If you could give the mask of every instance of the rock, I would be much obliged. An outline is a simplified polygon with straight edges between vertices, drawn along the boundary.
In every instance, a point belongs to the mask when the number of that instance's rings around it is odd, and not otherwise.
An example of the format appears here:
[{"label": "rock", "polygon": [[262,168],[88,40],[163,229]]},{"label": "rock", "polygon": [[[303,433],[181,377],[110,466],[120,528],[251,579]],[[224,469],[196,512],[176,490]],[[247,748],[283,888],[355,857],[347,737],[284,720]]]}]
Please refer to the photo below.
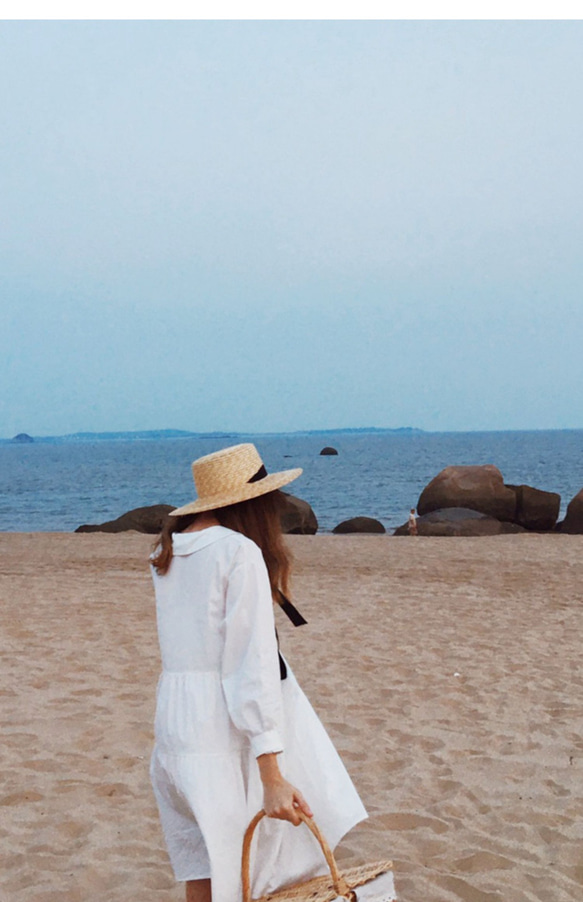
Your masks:
[{"label": "rock", "polygon": [[362,533],[368,533],[383,534],[387,531],[381,522],[373,518],[360,516],[343,521],[333,529],[333,534]]},{"label": "rock", "polygon": [[[524,528],[512,523],[502,522],[497,519],[471,509],[454,507],[430,512],[417,518],[418,535],[423,536],[472,536],[476,537],[525,532]],[[408,522],[395,529],[394,536],[408,536]]]},{"label": "rock", "polygon": [[335,448],[327,446],[321,450],[320,455],[321,456],[331,456],[338,455],[338,451]]},{"label": "rock", "polygon": [[583,534],[583,488],[569,503],[565,519],[560,523],[560,532],[568,534]]},{"label": "rock", "polygon": [[312,535],[316,533],[318,529],[318,522],[313,510],[308,502],[282,491],[281,494],[284,500],[284,504],[281,519],[282,530],[284,534],[303,534]]},{"label": "rock", "polygon": [[155,535],[159,534],[168,515],[176,506],[161,504],[134,509],[113,520],[97,525],[82,525],[74,531],[78,533],[96,532],[117,533],[130,530],[134,530],[142,533]]},{"label": "rock", "polygon": [[517,501],[515,492],[504,484],[503,476],[499,469],[491,464],[481,466],[451,466],[444,469],[430,482],[422,492],[417,505],[417,509],[420,516],[439,510],[450,508],[462,508],[474,510],[499,520],[512,522],[515,518]]},{"label": "rock", "polygon": [[33,443],[35,438],[25,433],[19,433],[10,440],[15,443]]},{"label": "rock", "polygon": [[[135,509],[124,514],[115,520],[110,521],[97,525],[83,525],[74,530],[79,533],[96,532],[116,533],[131,530],[154,535],[159,534],[167,516],[176,506],[161,504]],[[318,522],[311,507],[307,502],[281,491],[284,501],[284,507],[281,518],[283,532],[289,534],[316,534],[318,527]]]},{"label": "rock", "polygon": [[516,500],[516,507],[515,522],[529,530],[542,531],[550,531],[554,530],[559,513],[561,498],[559,494],[541,490],[525,485],[506,485],[515,492]]}]

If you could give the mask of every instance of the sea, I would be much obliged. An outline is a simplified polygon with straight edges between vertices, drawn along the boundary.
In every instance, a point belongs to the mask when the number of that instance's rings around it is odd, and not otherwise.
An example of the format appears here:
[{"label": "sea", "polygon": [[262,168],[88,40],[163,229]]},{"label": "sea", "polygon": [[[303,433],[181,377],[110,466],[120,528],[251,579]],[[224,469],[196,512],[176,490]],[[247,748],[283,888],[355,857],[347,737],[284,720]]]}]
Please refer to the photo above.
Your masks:
[{"label": "sea", "polygon": [[[190,464],[197,457],[239,442],[252,440],[258,448],[269,472],[302,466],[304,473],[288,490],[311,503],[319,523],[319,532],[328,533],[341,521],[358,515],[379,519],[389,533],[406,521],[410,508],[415,507],[422,489],[440,470],[449,465],[495,464],[509,484],[526,484],[562,495],[561,517],[570,499],[583,488],[583,430],[433,433],[412,430],[376,431],[357,430],[348,432],[163,437],[37,441],[30,443],[0,442],[0,531],[74,531],[79,525],[103,523],[137,507],[165,503],[179,506],[195,497]],[[323,456],[319,453],[327,445],[338,450],[337,456]]]}]

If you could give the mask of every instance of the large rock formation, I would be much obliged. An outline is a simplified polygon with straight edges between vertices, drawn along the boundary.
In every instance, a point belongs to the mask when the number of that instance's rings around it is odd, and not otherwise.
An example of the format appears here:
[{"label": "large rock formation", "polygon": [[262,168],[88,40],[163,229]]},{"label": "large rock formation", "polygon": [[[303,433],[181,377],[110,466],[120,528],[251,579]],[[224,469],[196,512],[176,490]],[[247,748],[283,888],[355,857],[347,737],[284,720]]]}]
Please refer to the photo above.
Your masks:
[{"label": "large rock formation", "polygon": [[80,533],[95,532],[118,533],[130,530],[153,535],[159,534],[168,515],[175,506],[162,504],[133,509],[114,520],[97,525],[82,525],[74,531]]},{"label": "large rock formation", "polygon": [[502,474],[498,468],[492,465],[482,466],[450,466],[441,471],[426,487],[421,494],[417,506],[418,514],[422,516],[437,510],[457,507],[474,510],[499,520],[515,521],[517,501],[515,491],[505,486]]},{"label": "large rock formation", "polygon": [[440,510],[452,508],[466,508],[482,513],[501,521],[514,523],[531,531],[552,531],[555,527],[560,507],[560,495],[537,489],[527,485],[506,485],[499,469],[492,465],[477,466],[450,466],[441,471],[426,487],[421,494],[417,508],[421,516]]},{"label": "large rock formation", "polygon": [[[116,533],[131,530],[154,535],[159,534],[168,515],[176,506],[161,504],[152,506],[137,508],[126,513],[114,520],[96,525],[83,525],[74,530],[79,533],[96,532]],[[318,522],[311,507],[307,502],[281,491],[284,501],[284,505],[281,518],[283,532],[289,534],[316,534],[318,527]]]},{"label": "large rock formation", "polygon": [[583,534],[583,488],[570,502],[567,509],[566,517],[558,527],[562,533],[573,534]]},{"label": "large rock formation", "polygon": [[281,494],[284,500],[284,505],[281,518],[282,531],[286,534],[307,534],[312,535],[316,533],[318,529],[318,522],[314,512],[309,503],[292,495],[282,491]]},{"label": "large rock formation", "polygon": [[[453,507],[428,513],[417,518],[418,536],[441,536],[445,537],[462,536],[491,536],[509,533],[524,532],[523,528],[514,524],[502,521],[471,509]],[[396,529],[394,533],[395,536],[409,536],[408,523],[406,523]]]},{"label": "large rock formation", "polygon": [[552,531],[555,527],[559,513],[561,498],[559,494],[541,490],[525,485],[507,485],[508,488],[514,491],[516,498],[516,505],[515,522],[529,530],[538,531]]},{"label": "large rock formation", "polygon": [[365,533],[384,534],[386,531],[382,523],[376,519],[362,516],[359,516],[343,521],[333,529],[333,534]]}]

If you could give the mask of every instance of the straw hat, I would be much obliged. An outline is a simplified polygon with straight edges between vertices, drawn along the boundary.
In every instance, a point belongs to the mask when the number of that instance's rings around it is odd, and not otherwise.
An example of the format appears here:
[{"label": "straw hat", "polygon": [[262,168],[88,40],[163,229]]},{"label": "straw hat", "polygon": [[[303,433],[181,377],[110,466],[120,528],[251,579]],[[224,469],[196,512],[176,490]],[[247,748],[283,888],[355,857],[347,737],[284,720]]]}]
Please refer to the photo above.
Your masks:
[{"label": "straw hat", "polygon": [[170,512],[170,516],[179,516],[212,510],[254,498],[278,489],[300,476],[303,471],[299,468],[268,474],[257,450],[253,444],[247,443],[229,447],[202,457],[191,463],[198,499]]}]

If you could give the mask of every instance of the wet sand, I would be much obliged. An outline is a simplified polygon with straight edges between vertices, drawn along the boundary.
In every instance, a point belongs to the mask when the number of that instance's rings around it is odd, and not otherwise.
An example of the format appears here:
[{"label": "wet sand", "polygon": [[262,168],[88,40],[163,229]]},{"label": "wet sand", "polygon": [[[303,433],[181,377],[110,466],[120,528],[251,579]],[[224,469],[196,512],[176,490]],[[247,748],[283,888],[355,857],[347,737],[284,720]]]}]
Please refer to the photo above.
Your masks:
[{"label": "wet sand", "polygon": [[[335,536],[290,537],[296,560],[294,598],[310,624],[297,630],[278,615],[282,647],[340,751],[371,815],[340,844],[337,857],[345,864],[392,856],[400,902],[579,902],[583,897],[583,680],[580,637],[582,536],[526,536],[444,539]],[[164,850],[148,776],[155,689],[159,668],[152,589],[145,561],[151,537],[136,535],[5,534],[0,535],[1,668],[0,699],[0,898],[12,902],[172,902],[183,899],[182,887],[174,883]]]}]

